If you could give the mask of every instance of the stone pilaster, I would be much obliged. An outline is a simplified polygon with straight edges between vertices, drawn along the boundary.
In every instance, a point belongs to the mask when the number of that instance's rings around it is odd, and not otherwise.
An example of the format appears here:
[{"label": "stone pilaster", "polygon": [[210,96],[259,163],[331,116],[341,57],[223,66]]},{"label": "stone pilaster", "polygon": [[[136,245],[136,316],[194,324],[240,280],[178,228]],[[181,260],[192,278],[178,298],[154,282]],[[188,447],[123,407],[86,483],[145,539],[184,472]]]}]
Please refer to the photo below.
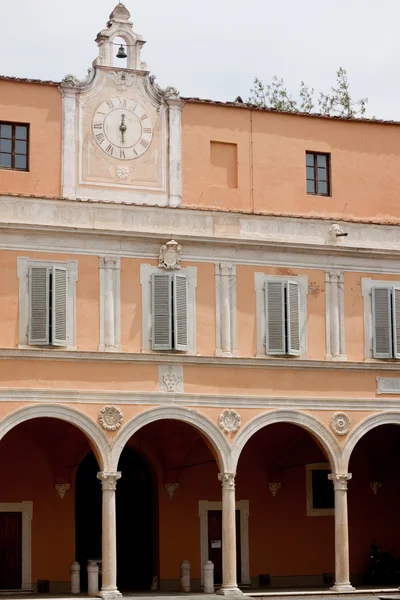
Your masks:
[{"label": "stone pilaster", "polygon": [[100,259],[100,342],[99,351],[116,351],[120,350],[120,258],[112,256],[105,256]]},{"label": "stone pilaster", "polygon": [[237,355],[236,327],[236,266],[230,263],[217,263],[215,267],[216,293],[216,356],[233,356]]}]

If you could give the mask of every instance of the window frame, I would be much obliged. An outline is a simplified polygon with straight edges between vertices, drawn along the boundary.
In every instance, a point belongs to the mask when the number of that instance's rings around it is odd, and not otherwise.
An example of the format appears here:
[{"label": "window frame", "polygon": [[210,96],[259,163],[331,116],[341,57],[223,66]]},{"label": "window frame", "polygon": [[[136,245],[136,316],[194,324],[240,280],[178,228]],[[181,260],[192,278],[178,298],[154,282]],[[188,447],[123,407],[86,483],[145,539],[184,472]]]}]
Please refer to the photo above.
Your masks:
[{"label": "window frame", "polygon": [[[295,360],[306,356],[307,350],[307,311],[308,277],[305,275],[296,275],[289,277],[285,277],[265,274],[257,271],[254,275],[256,298],[256,357],[272,359],[286,359]],[[264,287],[267,281],[283,282],[286,283],[291,281],[297,283],[299,287],[299,315],[300,337],[300,353],[295,355],[289,354],[273,354],[267,353],[266,339],[267,333],[265,293]]]},{"label": "window frame", "polygon": [[[306,477],[306,506],[307,516],[334,516],[335,512],[335,508],[314,508],[313,503],[313,482],[312,475],[313,471],[320,470],[325,470],[331,472],[331,468],[328,462],[320,463],[313,463],[305,465]],[[333,482],[331,482],[332,487],[333,489]]]},{"label": "window frame", "polygon": [[[306,149],[305,154],[306,162],[305,160],[306,170],[306,191],[307,195],[320,196],[329,197],[332,195],[331,190],[331,153],[311,151]],[[327,177],[326,181],[327,187],[327,193],[323,193],[319,191],[318,186],[319,179],[318,176],[318,156],[322,156],[326,157],[327,163],[326,171],[327,173]],[[307,176],[307,169],[310,165],[307,165],[307,155],[312,155],[314,160],[313,159],[314,178],[310,180]],[[314,181],[314,192],[309,192],[307,188],[307,181]]]},{"label": "window frame", "polygon": [[[372,292],[373,288],[390,288],[392,291],[400,288],[400,281],[393,280],[389,281],[378,280],[374,280],[370,278],[361,278],[362,295],[364,300],[364,354],[366,359],[370,359],[376,361],[398,361],[400,357],[396,357],[393,344],[392,345],[392,356],[388,357],[374,357],[374,320],[373,309]],[[392,338],[395,334],[394,324],[392,320]]]},{"label": "window frame", "polygon": [[[30,123],[0,121],[0,139],[10,139],[10,138],[1,138],[1,126],[6,125],[11,126],[12,130],[12,137],[11,137],[12,148],[11,153],[5,152],[3,154],[11,154],[11,167],[5,166],[0,165],[0,169],[10,171],[25,172],[29,172],[30,160],[29,152],[30,148]],[[26,150],[26,154],[16,153],[15,150],[15,141],[26,141],[27,146]],[[16,139],[16,127],[26,127],[27,135],[26,140],[22,140]],[[26,168],[20,168],[15,166],[15,155],[26,156]]]},{"label": "window frame", "polygon": [[[76,283],[78,279],[78,261],[46,261],[29,259],[28,257],[18,257],[17,264],[17,273],[19,281],[19,327],[18,348],[25,349],[39,348],[54,351],[67,350],[72,350],[76,349]],[[68,276],[67,297],[67,342],[66,346],[59,346],[47,344],[29,344],[30,303],[29,294],[29,274],[31,266],[50,268],[57,267],[66,268]]]},{"label": "window frame", "polygon": [[147,264],[140,264],[140,283],[142,287],[142,352],[151,353],[196,354],[196,299],[197,277],[197,267],[187,267],[172,272],[179,274],[185,275],[187,280],[187,329],[188,341],[187,350],[168,349],[162,350],[153,350],[152,345],[152,274],[159,274],[165,272],[169,272],[158,267]]}]

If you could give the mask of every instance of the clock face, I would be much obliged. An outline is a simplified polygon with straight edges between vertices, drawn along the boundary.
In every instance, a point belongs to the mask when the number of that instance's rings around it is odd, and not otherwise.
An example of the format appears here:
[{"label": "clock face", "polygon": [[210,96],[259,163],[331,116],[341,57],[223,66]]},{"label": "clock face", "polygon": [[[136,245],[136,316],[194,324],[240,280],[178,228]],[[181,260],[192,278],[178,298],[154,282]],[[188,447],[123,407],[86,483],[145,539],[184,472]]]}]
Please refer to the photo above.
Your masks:
[{"label": "clock face", "polygon": [[145,110],[135,100],[116,97],[103,102],[97,108],[92,121],[92,131],[97,144],[107,155],[120,160],[131,160],[140,156],[148,149],[152,140],[152,122]]}]

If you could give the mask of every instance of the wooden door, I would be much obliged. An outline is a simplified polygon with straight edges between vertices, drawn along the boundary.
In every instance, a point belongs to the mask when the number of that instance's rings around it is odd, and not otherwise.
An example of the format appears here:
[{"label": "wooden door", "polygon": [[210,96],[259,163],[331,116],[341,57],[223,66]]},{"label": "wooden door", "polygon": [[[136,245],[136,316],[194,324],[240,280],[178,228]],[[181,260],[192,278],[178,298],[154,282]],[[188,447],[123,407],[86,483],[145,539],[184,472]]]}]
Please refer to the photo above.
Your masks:
[{"label": "wooden door", "polygon": [[18,589],[22,588],[22,512],[2,512],[0,515],[0,589],[5,590]]},{"label": "wooden door", "polygon": [[[214,565],[214,583],[218,585],[222,584],[222,510],[212,510],[208,512],[208,556]],[[241,551],[240,528],[240,510],[236,510],[236,534],[237,581],[241,582]]]}]

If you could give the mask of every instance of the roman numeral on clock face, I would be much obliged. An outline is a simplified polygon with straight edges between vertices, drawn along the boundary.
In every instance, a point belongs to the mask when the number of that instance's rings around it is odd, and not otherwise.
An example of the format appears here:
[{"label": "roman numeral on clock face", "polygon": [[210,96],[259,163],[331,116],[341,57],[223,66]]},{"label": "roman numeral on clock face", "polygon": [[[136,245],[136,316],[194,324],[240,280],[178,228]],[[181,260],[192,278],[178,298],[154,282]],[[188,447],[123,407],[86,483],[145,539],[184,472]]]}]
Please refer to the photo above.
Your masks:
[{"label": "roman numeral on clock face", "polygon": [[141,116],[140,119],[141,121],[145,121],[144,120],[148,119],[148,116],[145,114]]},{"label": "roman numeral on clock face", "polygon": [[122,98],[119,99],[121,108],[126,108],[127,106],[127,99],[120,99]]},{"label": "roman numeral on clock face", "polygon": [[149,134],[151,134],[152,131],[151,128],[147,127],[148,128],[143,128],[143,132]]},{"label": "roman numeral on clock face", "polygon": [[140,144],[145,148],[147,148],[149,146],[149,142],[143,138],[140,139]]},{"label": "roman numeral on clock face", "polygon": [[105,139],[105,137],[103,133],[98,133],[100,134],[96,134],[96,139],[100,145],[101,144],[102,144]]},{"label": "roman numeral on clock face", "polygon": [[120,149],[120,157],[121,159],[125,159],[126,158],[125,155],[125,151],[122,149]]},{"label": "roman numeral on clock face", "polygon": [[114,109],[114,106],[112,101],[111,100],[107,100],[106,102],[110,109]]},{"label": "roman numeral on clock face", "polygon": [[106,149],[106,152],[110,154],[112,157],[114,150],[114,146],[111,144],[109,144]]},{"label": "roman numeral on clock face", "polygon": [[93,126],[94,129],[103,129],[103,123],[101,122],[95,122]]}]

